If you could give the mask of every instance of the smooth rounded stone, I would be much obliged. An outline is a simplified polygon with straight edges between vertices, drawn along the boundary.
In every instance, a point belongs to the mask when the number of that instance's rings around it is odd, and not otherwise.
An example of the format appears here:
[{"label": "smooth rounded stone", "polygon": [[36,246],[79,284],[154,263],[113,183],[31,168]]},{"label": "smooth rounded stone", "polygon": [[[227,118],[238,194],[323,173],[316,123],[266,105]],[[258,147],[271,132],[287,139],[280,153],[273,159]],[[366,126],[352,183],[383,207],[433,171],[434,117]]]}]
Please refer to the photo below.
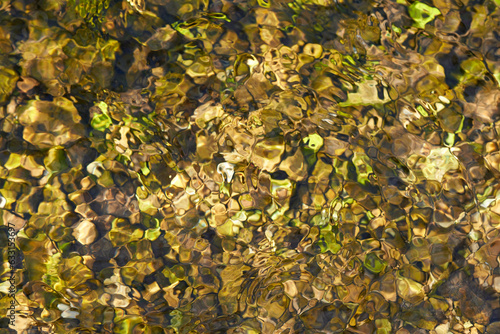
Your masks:
[{"label": "smooth rounded stone", "polygon": [[73,235],[77,241],[84,245],[88,245],[92,243],[96,240],[98,232],[94,224],[88,220],[84,220],[77,224],[73,231]]},{"label": "smooth rounded stone", "polygon": [[252,155],[252,162],[257,166],[262,169],[270,172],[274,171],[276,167],[279,163],[281,161],[281,157],[285,149],[285,145],[284,140],[282,136],[272,137],[263,139],[256,144]]},{"label": "smooth rounded stone", "polygon": [[72,101],[62,97],[58,97],[51,101],[30,100],[25,106],[18,109],[19,117],[19,121],[24,127],[23,135],[24,139],[39,148],[50,148],[57,145],[65,145],[74,142],[85,135],[85,130],[83,125],[79,123],[82,119]]}]

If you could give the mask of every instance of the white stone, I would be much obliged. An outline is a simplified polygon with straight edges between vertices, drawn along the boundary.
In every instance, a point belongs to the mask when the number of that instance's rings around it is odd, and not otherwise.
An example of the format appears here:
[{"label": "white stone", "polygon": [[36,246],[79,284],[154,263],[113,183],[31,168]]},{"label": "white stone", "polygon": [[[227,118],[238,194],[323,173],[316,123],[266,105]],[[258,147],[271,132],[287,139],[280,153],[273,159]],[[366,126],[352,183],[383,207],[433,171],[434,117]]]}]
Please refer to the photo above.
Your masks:
[{"label": "white stone", "polygon": [[104,168],[101,162],[97,161],[94,161],[87,166],[87,170],[90,174],[94,175],[99,178],[102,174],[102,170],[104,170]]},{"label": "white stone", "polygon": [[217,167],[217,172],[223,176],[225,181],[229,183],[230,183],[234,175],[234,165],[228,162],[222,162],[224,163],[220,163]]}]

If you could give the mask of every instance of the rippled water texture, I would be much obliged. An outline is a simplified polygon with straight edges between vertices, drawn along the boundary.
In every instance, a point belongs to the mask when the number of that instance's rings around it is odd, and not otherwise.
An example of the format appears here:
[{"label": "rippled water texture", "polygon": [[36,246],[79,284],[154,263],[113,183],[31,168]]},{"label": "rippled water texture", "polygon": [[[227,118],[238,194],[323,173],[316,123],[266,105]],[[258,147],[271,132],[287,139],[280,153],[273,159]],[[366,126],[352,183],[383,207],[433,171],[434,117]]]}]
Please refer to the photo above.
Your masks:
[{"label": "rippled water texture", "polygon": [[[0,12],[0,209],[2,261],[0,289],[0,333],[395,333],[399,334],[500,333],[500,136],[500,1],[446,0],[405,1],[261,0],[240,1],[178,0],[2,0]],[[9,225],[17,232],[14,265],[16,308],[14,327],[7,316],[10,304]]]}]

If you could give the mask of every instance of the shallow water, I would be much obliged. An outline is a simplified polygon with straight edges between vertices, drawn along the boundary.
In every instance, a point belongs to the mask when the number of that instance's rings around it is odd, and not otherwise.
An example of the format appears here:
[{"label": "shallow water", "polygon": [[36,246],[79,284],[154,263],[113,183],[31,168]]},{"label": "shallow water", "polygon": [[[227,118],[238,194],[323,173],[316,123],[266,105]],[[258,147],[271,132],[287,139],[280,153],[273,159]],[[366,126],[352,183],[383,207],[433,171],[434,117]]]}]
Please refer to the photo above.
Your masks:
[{"label": "shallow water", "polygon": [[1,333],[465,333],[500,333],[500,150],[500,10],[498,1],[414,1],[252,0],[248,1],[108,0],[101,3],[91,0],[1,1],[0,21],[0,210],[3,263],[0,288]]}]

